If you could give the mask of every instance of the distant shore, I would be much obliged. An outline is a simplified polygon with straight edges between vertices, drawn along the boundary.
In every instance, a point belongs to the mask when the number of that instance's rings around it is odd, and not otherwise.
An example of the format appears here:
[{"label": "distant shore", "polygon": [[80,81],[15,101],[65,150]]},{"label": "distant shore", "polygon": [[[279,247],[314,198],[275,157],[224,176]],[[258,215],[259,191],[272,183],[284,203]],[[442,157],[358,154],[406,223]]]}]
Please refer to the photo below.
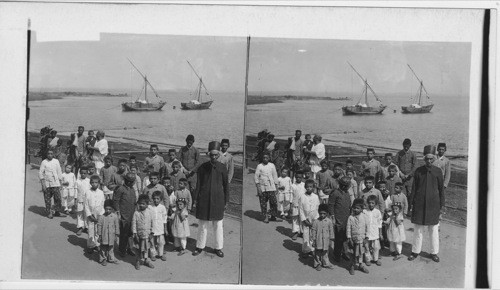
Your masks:
[{"label": "distant shore", "polygon": [[119,94],[104,93],[86,92],[80,92],[66,91],[64,92],[30,92],[29,95],[29,101],[38,101],[56,99],[61,99],[68,96],[84,97],[85,96],[95,96],[118,97],[125,97],[129,95],[127,93]]},{"label": "distant shore", "polygon": [[249,95],[247,101],[247,105],[253,105],[273,103],[282,103],[287,100],[329,100],[333,101],[346,100],[352,99],[348,97],[329,97],[307,96],[285,95],[262,96]]}]

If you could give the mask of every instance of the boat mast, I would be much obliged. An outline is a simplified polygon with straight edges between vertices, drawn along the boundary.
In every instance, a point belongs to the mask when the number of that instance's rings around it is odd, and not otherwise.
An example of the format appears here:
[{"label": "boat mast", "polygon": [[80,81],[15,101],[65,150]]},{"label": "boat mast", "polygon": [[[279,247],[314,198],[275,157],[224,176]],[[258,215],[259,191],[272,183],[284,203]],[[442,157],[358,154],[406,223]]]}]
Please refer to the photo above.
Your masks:
[{"label": "boat mast", "polygon": [[202,88],[201,89],[202,81],[202,80],[201,77],[198,85],[198,102],[201,103],[201,90]]},{"label": "boat mast", "polygon": [[148,100],[147,99],[147,77],[145,74],[144,78],[145,84],[145,93],[144,91],[145,95],[145,99],[147,103]]},{"label": "boat mast", "polygon": [[198,77],[199,81],[199,90],[198,94],[202,93],[201,92],[201,88],[202,86],[205,90],[205,92],[208,96],[209,95],[208,90],[204,84],[201,77],[198,74],[194,68],[188,60],[186,60],[190,67],[193,71],[196,76]]},{"label": "boat mast", "polygon": [[420,83],[419,92],[419,99],[418,104],[421,105],[421,99],[422,91],[424,91],[428,99],[428,93],[425,88],[423,84],[423,82],[416,74],[412,68],[408,63],[407,65],[412,72],[415,77],[419,82]]},{"label": "boat mast", "polygon": [[368,83],[366,78],[365,80],[365,90],[364,88],[365,94],[365,103],[368,107],[369,106],[368,101],[367,95],[368,87]]}]

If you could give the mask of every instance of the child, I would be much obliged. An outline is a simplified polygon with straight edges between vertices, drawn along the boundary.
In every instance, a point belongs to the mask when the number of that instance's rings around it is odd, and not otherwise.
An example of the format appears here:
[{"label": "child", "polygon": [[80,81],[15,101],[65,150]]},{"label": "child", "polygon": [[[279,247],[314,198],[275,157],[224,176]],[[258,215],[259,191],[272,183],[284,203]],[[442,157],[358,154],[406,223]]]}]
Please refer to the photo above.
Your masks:
[{"label": "child", "polygon": [[97,239],[97,224],[99,216],[104,213],[104,203],[105,199],[104,194],[99,188],[100,182],[100,178],[96,175],[91,175],[90,182],[91,188],[86,192],[85,197],[85,205],[84,207],[88,230],[87,253],[90,254],[98,250],[99,243]]},{"label": "child", "polygon": [[333,177],[336,181],[344,176],[344,171],[341,163],[335,163],[333,169]]},{"label": "child", "polygon": [[290,177],[288,177],[288,169],[284,168],[281,172],[281,176],[278,179],[278,189],[277,196],[278,206],[278,210],[280,213],[282,219],[288,218],[288,213],[290,208],[290,204],[292,192],[292,183]]},{"label": "child", "polygon": [[389,191],[389,195],[390,195],[394,194],[394,190],[395,184],[399,182],[400,183],[402,182],[401,178],[397,175],[398,171],[399,171],[396,165],[392,164],[393,165],[389,165],[387,171],[388,173],[386,178],[385,179],[387,190]]},{"label": "child", "polygon": [[174,187],[174,190],[178,190],[179,188],[179,182],[181,178],[187,179],[185,174],[184,173],[180,171],[181,167],[181,165],[180,161],[174,161],[172,164],[172,172],[169,174],[170,178],[171,185]]},{"label": "child", "polygon": [[333,242],[335,237],[332,220],[329,217],[328,204],[320,204],[318,209],[319,215],[318,219],[314,220],[313,225],[311,231],[311,235],[313,243],[314,249],[315,247],[314,266],[317,271],[321,271],[321,266],[331,269],[334,266],[329,262],[328,252],[329,248]]},{"label": "child", "polygon": [[347,159],[346,162],[346,173],[347,175],[347,170],[351,170],[353,173],[353,178],[356,179],[358,177],[356,171],[354,169],[353,161],[351,159]]},{"label": "child", "polygon": [[310,158],[311,153],[306,153],[306,148],[308,151],[312,150],[312,148],[314,144],[312,140],[311,139],[311,134],[306,134],[305,137],[305,139],[302,146],[303,146],[302,149],[304,153],[304,160],[307,165]]},{"label": "child", "polygon": [[65,171],[62,175],[62,191],[61,195],[62,199],[62,206],[64,206],[64,212],[69,215],[68,205],[74,202],[75,193],[76,189],[76,178],[73,172],[72,173],[73,167],[72,165],[66,165],[65,167]]},{"label": "child", "polygon": [[370,266],[373,261],[377,266],[381,266],[381,262],[379,259],[379,252],[381,247],[379,239],[383,238],[382,237],[382,214],[375,206],[377,202],[377,196],[371,195],[367,198],[368,208],[364,210],[367,226],[366,238],[367,240],[365,250],[365,262],[367,266]]},{"label": "child", "polygon": [[89,162],[88,167],[88,176],[92,176],[96,174],[96,167],[94,162]]},{"label": "child", "polygon": [[396,176],[399,176],[399,168],[393,162],[393,157],[392,153],[386,153],[384,157],[385,163],[382,167],[383,174],[383,178],[387,177],[389,174],[389,172],[388,171],[390,166],[393,165],[396,167]]},{"label": "child", "polygon": [[445,155],[445,153],[447,149],[446,143],[439,143],[437,147],[437,150],[438,154],[435,159],[435,160],[432,165],[437,167],[441,169],[443,174],[444,180],[443,186],[445,190],[447,188],[451,177],[450,161]]},{"label": "child", "polygon": [[174,245],[179,252],[178,256],[184,255],[186,251],[187,239],[190,235],[190,231],[188,217],[189,215],[186,206],[186,199],[182,198],[178,198],[176,202],[176,206],[177,208],[175,212],[173,217],[172,228],[172,232],[175,239],[174,241]]},{"label": "child", "polygon": [[162,169],[165,165],[163,157],[158,154],[159,153],[159,149],[157,145],[156,144],[152,144],[151,146],[150,144],[150,155],[145,158],[144,163],[144,169],[146,170],[150,164],[151,165],[153,166],[153,171],[156,172],[160,173],[160,169]]},{"label": "child", "polygon": [[154,172],[154,167],[152,165],[148,165],[145,171],[145,176],[142,183],[143,189],[149,185],[150,183],[149,176],[151,172]]},{"label": "child", "polygon": [[85,195],[87,191],[91,188],[90,184],[90,180],[87,176],[88,171],[87,167],[81,167],[79,171],[80,177],[76,182],[77,192],[75,197],[76,201],[77,223],[77,236],[80,236],[84,230],[86,230],[84,207]]},{"label": "child", "polygon": [[305,192],[300,198],[299,209],[299,213],[301,224],[301,230],[303,234],[302,257],[306,258],[313,255],[314,248],[312,246],[312,237],[310,233],[314,220],[319,217],[318,208],[320,204],[319,197],[314,193],[315,189],[315,183],[313,179],[308,179],[305,183]]},{"label": "child", "polygon": [[368,229],[368,226],[366,222],[366,218],[362,211],[363,211],[364,202],[362,198],[358,198],[354,200],[352,207],[352,213],[349,217],[347,222],[346,233],[347,238],[349,247],[352,251],[352,257],[351,259],[352,263],[350,267],[349,272],[351,275],[355,275],[355,270],[357,269],[365,273],[369,273],[368,269],[363,265],[363,260],[364,248],[363,244],[365,243],[366,233]]},{"label": "child", "polygon": [[300,198],[305,192],[305,185],[302,181],[303,177],[303,172],[298,170],[295,174],[295,182],[292,186],[292,196],[290,214],[292,218],[292,240],[296,240],[301,232],[299,224],[299,208]]},{"label": "child", "polygon": [[133,166],[137,166],[137,163],[136,156],[132,155],[129,157],[129,161],[128,163],[130,169]]},{"label": "child", "polygon": [[174,242],[172,231],[173,213],[174,214],[176,210],[176,196],[174,192],[174,189],[172,185],[168,184],[169,185],[166,185],[167,194],[169,198],[169,208],[167,208],[168,212],[167,224],[167,228],[166,232],[167,236],[167,241],[168,241],[172,243]]},{"label": "child", "polygon": [[[94,132],[93,130],[89,130],[88,132],[88,136],[85,141],[85,147],[94,147],[97,140],[94,134]],[[91,149],[87,149],[87,154],[89,157],[92,156],[93,150]]]},{"label": "child", "polygon": [[190,212],[192,207],[192,200],[190,191],[187,188],[188,184],[188,180],[185,178],[180,178],[178,186],[178,190],[175,191],[176,200],[183,199],[185,200],[185,205],[187,209],[188,212]]},{"label": "child", "polygon": [[355,179],[354,180],[355,171],[351,169],[347,169],[346,172],[346,177],[350,179],[351,186],[350,186],[348,190],[351,202],[351,206],[352,204],[352,203],[356,197],[358,192],[358,185]]},{"label": "child", "polygon": [[148,207],[151,211],[153,220],[153,233],[152,246],[150,249],[150,257],[153,262],[159,257],[162,261],[166,261],[166,252],[164,252],[165,239],[164,238],[167,220],[167,215],[168,213],[166,207],[162,204],[162,200],[164,197],[162,191],[153,191],[152,196],[153,204]]},{"label": "child", "polygon": [[372,148],[368,148],[366,152],[367,156],[367,160],[363,161],[361,165],[361,169],[363,170],[368,169],[369,171],[369,175],[374,177],[376,182],[383,178],[382,174],[383,174],[381,165],[379,161],[375,159],[374,158],[375,154],[375,150]]},{"label": "child", "polygon": [[136,200],[137,200],[139,195],[142,191],[143,190],[142,183],[140,176],[137,174],[138,170],[137,166],[134,164],[132,164],[128,167],[130,168],[130,172],[135,175],[136,180],[133,186],[134,190],[136,194]]},{"label": "child", "polygon": [[321,168],[321,170],[316,173],[316,176],[318,195],[322,204],[324,203],[328,203],[328,198],[332,191],[334,190],[333,181],[332,181],[334,173],[329,169],[328,168],[328,161],[324,159],[320,162]]},{"label": "child", "polygon": [[136,210],[134,213],[132,220],[132,226],[133,239],[135,244],[134,246],[137,250],[137,259],[135,265],[135,269],[139,271],[141,263],[150,268],[154,268],[154,266],[148,258],[148,254],[150,247],[151,240],[153,239],[153,228],[154,224],[153,217],[151,211],[148,207],[149,201],[149,196],[146,194],[141,194],[139,197]]},{"label": "child", "polygon": [[392,214],[385,222],[388,226],[387,235],[390,243],[390,247],[391,255],[394,256],[393,261],[397,260],[401,258],[402,247],[402,243],[406,240],[405,233],[404,225],[403,223],[404,219],[401,211],[402,207],[400,203],[393,203],[392,206]]},{"label": "child", "polygon": [[394,204],[399,203],[403,209],[399,210],[403,213],[401,214],[407,215],[408,211],[408,203],[406,195],[402,193],[403,186],[404,186],[402,182],[397,182],[395,185],[394,190],[394,194],[391,195],[391,203]]},{"label": "child", "polygon": [[162,184],[159,183],[159,173],[157,172],[151,172],[149,178],[149,179],[151,183],[143,189],[142,194],[147,194],[150,199],[151,203],[152,201],[152,194],[156,191],[160,191],[162,195],[160,199],[162,200],[165,207],[166,208],[168,208],[169,199],[164,198],[167,196],[167,192],[165,188]]},{"label": "child", "polygon": [[102,182],[102,191],[104,192],[106,199],[110,199],[111,196],[114,188],[108,188],[108,184],[109,184],[113,175],[118,172],[118,168],[113,165],[112,164],[112,160],[111,156],[108,155],[104,157],[104,165],[101,169],[99,173],[100,178]]},{"label": "child", "polygon": [[113,200],[105,200],[104,205],[104,214],[99,216],[97,226],[97,239],[100,244],[99,255],[99,262],[104,266],[106,266],[108,262],[116,264],[119,262],[115,259],[114,252],[114,247],[115,241],[119,239],[120,229],[118,216],[114,213]]},{"label": "child", "polygon": [[372,195],[376,196],[378,200],[377,202],[377,206],[376,206],[381,212],[385,210],[385,204],[383,200],[383,198],[379,190],[375,188],[374,187],[374,179],[376,179],[372,176],[367,176],[364,178],[364,182],[366,187],[362,190],[360,196],[359,194],[359,198],[362,198],[365,202],[365,209],[367,204],[366,203],[368,196]]},{"label": "child", "polygon": [[[387,220],[391,215],[392,213],[392,204],[391,197],[388,190],[386,189],[386,190],[381,192],[382,195],[385,203],[385,209],[383,213],[382,211],[383,217],[383,221]],[[389,248],[389,242],[387,236],[387,232],[388,226],[386,223],[382,223],[382,246]]]}]

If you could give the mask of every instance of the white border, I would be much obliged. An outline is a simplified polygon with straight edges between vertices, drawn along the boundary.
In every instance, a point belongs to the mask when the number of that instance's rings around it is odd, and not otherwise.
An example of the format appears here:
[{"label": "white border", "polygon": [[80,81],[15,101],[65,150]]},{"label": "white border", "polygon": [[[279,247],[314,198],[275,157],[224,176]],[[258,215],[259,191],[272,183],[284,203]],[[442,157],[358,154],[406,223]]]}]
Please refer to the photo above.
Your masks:
[{"label": "white border", "polygon": [[[7,106],[2,106],[0,117],[2,135],[9,138],[2,143],[6,166],[0,167],[0,175],[4,181],[1,206],[1,211],[4,218],[0,220],[1,257],[5,257],[0,264],[0,279],[7,281],[20,281],[22,239],[23,199],[11,199],[10,196],[23,196],[24,180],[24,119],[26,68],[26,37],[27,17],[31,18],[33,30],[37,31],[38,40],[54,41],[59,40],[97,40],[100,32],[116,32],[162,34],[273,37],[329,39],[349,39],[411,41],[461,41],[473,43],[471,53],[474,60],[480,59],[481,52],[482,24],[476,23],[477,15],[481,11],[448,9],[405,9],[399,8],[383,9],[379,7],[498,8],[498,2],[486,1],[477,2],[459,1],[424,2],[408,1],[403,2],[391,1],[380,2],[370,1],[348,2],[344,1],[330,2],[322,1],[226,2],[222,1],[212,2],[199,1],[181,2],[188,5],[174,5],[175,1],[163,1],[169,5],[142,4],[138,5],[59,3],[0,3],[0,95]],[[473,161],[478,155],[477,133],[479,129],[480,62],[471,62],[469,146],[469,176],[468,223],[465,284],[467,288],[474,286],[474,276],[477,212],[473,205],[477,204],[477,175],[479,164]],[[47,285],[70,286],[65,283],[55,282],[24,282],[25,287]],[[157,285],[146,283],[132,283],[133,287],[143,285],[150,288]],[[187,285],[160,284],[160,288],[186,286]],[[95,283],[80,283],[72,286],[92,287]],[[17,284],[6,284],[7,288],[21,286]],[[497,156],[490,155],[492,160],[499,161]],[[298,7],[294,6],[323,6],[319,7]],[[105,287],[112,286],[106,282]],[[491,97],[491,105],[495,104]],[[282,6],[287,4],[295,7]]]}]

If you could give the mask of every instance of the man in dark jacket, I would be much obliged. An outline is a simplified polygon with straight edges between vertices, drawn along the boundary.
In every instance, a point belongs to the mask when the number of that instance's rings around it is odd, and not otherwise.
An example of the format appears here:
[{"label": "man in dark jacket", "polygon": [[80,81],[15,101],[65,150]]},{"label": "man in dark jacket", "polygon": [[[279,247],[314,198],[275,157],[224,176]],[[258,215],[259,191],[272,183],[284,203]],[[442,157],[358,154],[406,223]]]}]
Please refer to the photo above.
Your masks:
[{"label": "man in dark jacket", "polygon": [[125,175],[124,180],[124,185],[119,186],[115,188],[113,196],[114,206],[120,222],[119,252],[122,257],[127,253],[132,256],[135,255],[133,251],[127,247],[129,239],[132,235],[131,227],[133,215],[135,210],[136,202],[136,198],[135,191],[133,187],[136,179],[134,174],[129,172]]},{"label": "man in dark jacket", "polygon": [[412,261],[420,254],[421,250],[424,226],[426,227],[429,233],[431,248],[430,252],[432,261],[439,262],[439,258],[437,255],[439,251],[439,222],[445,202],[443,186],[443,175],[441,169],[432,165],[435,158],[436,147],[432,145],[428,145],[424,147],[424,155],[425,165],[420,167],[415,170],[412,188],[412,195],[409,204],[413,207],[413,212],[411,220],[415,227],[414,234],[414,239],[412,247],[412,253],[408,259]]},{"label": "man in dark jacket", "polygon": [[210,222],[214,228],[215,244],[215,254],[222,258],[224,255],[222,251],[223,245],[223,220],[225,208],[229,198],[228,177],[227,169],[225,165],[217,161],[220,149],[220,142],[214,141],[209,143],[209,153],[210,161],[204,163],[198,168],[197,175],[197,186],[194,192],[193,197],[194,205],[196,213],[196,217],[199,221],[196,249],[193,253],[194,256],[199,255],[205,247],[207,236],[207,229]]}]

